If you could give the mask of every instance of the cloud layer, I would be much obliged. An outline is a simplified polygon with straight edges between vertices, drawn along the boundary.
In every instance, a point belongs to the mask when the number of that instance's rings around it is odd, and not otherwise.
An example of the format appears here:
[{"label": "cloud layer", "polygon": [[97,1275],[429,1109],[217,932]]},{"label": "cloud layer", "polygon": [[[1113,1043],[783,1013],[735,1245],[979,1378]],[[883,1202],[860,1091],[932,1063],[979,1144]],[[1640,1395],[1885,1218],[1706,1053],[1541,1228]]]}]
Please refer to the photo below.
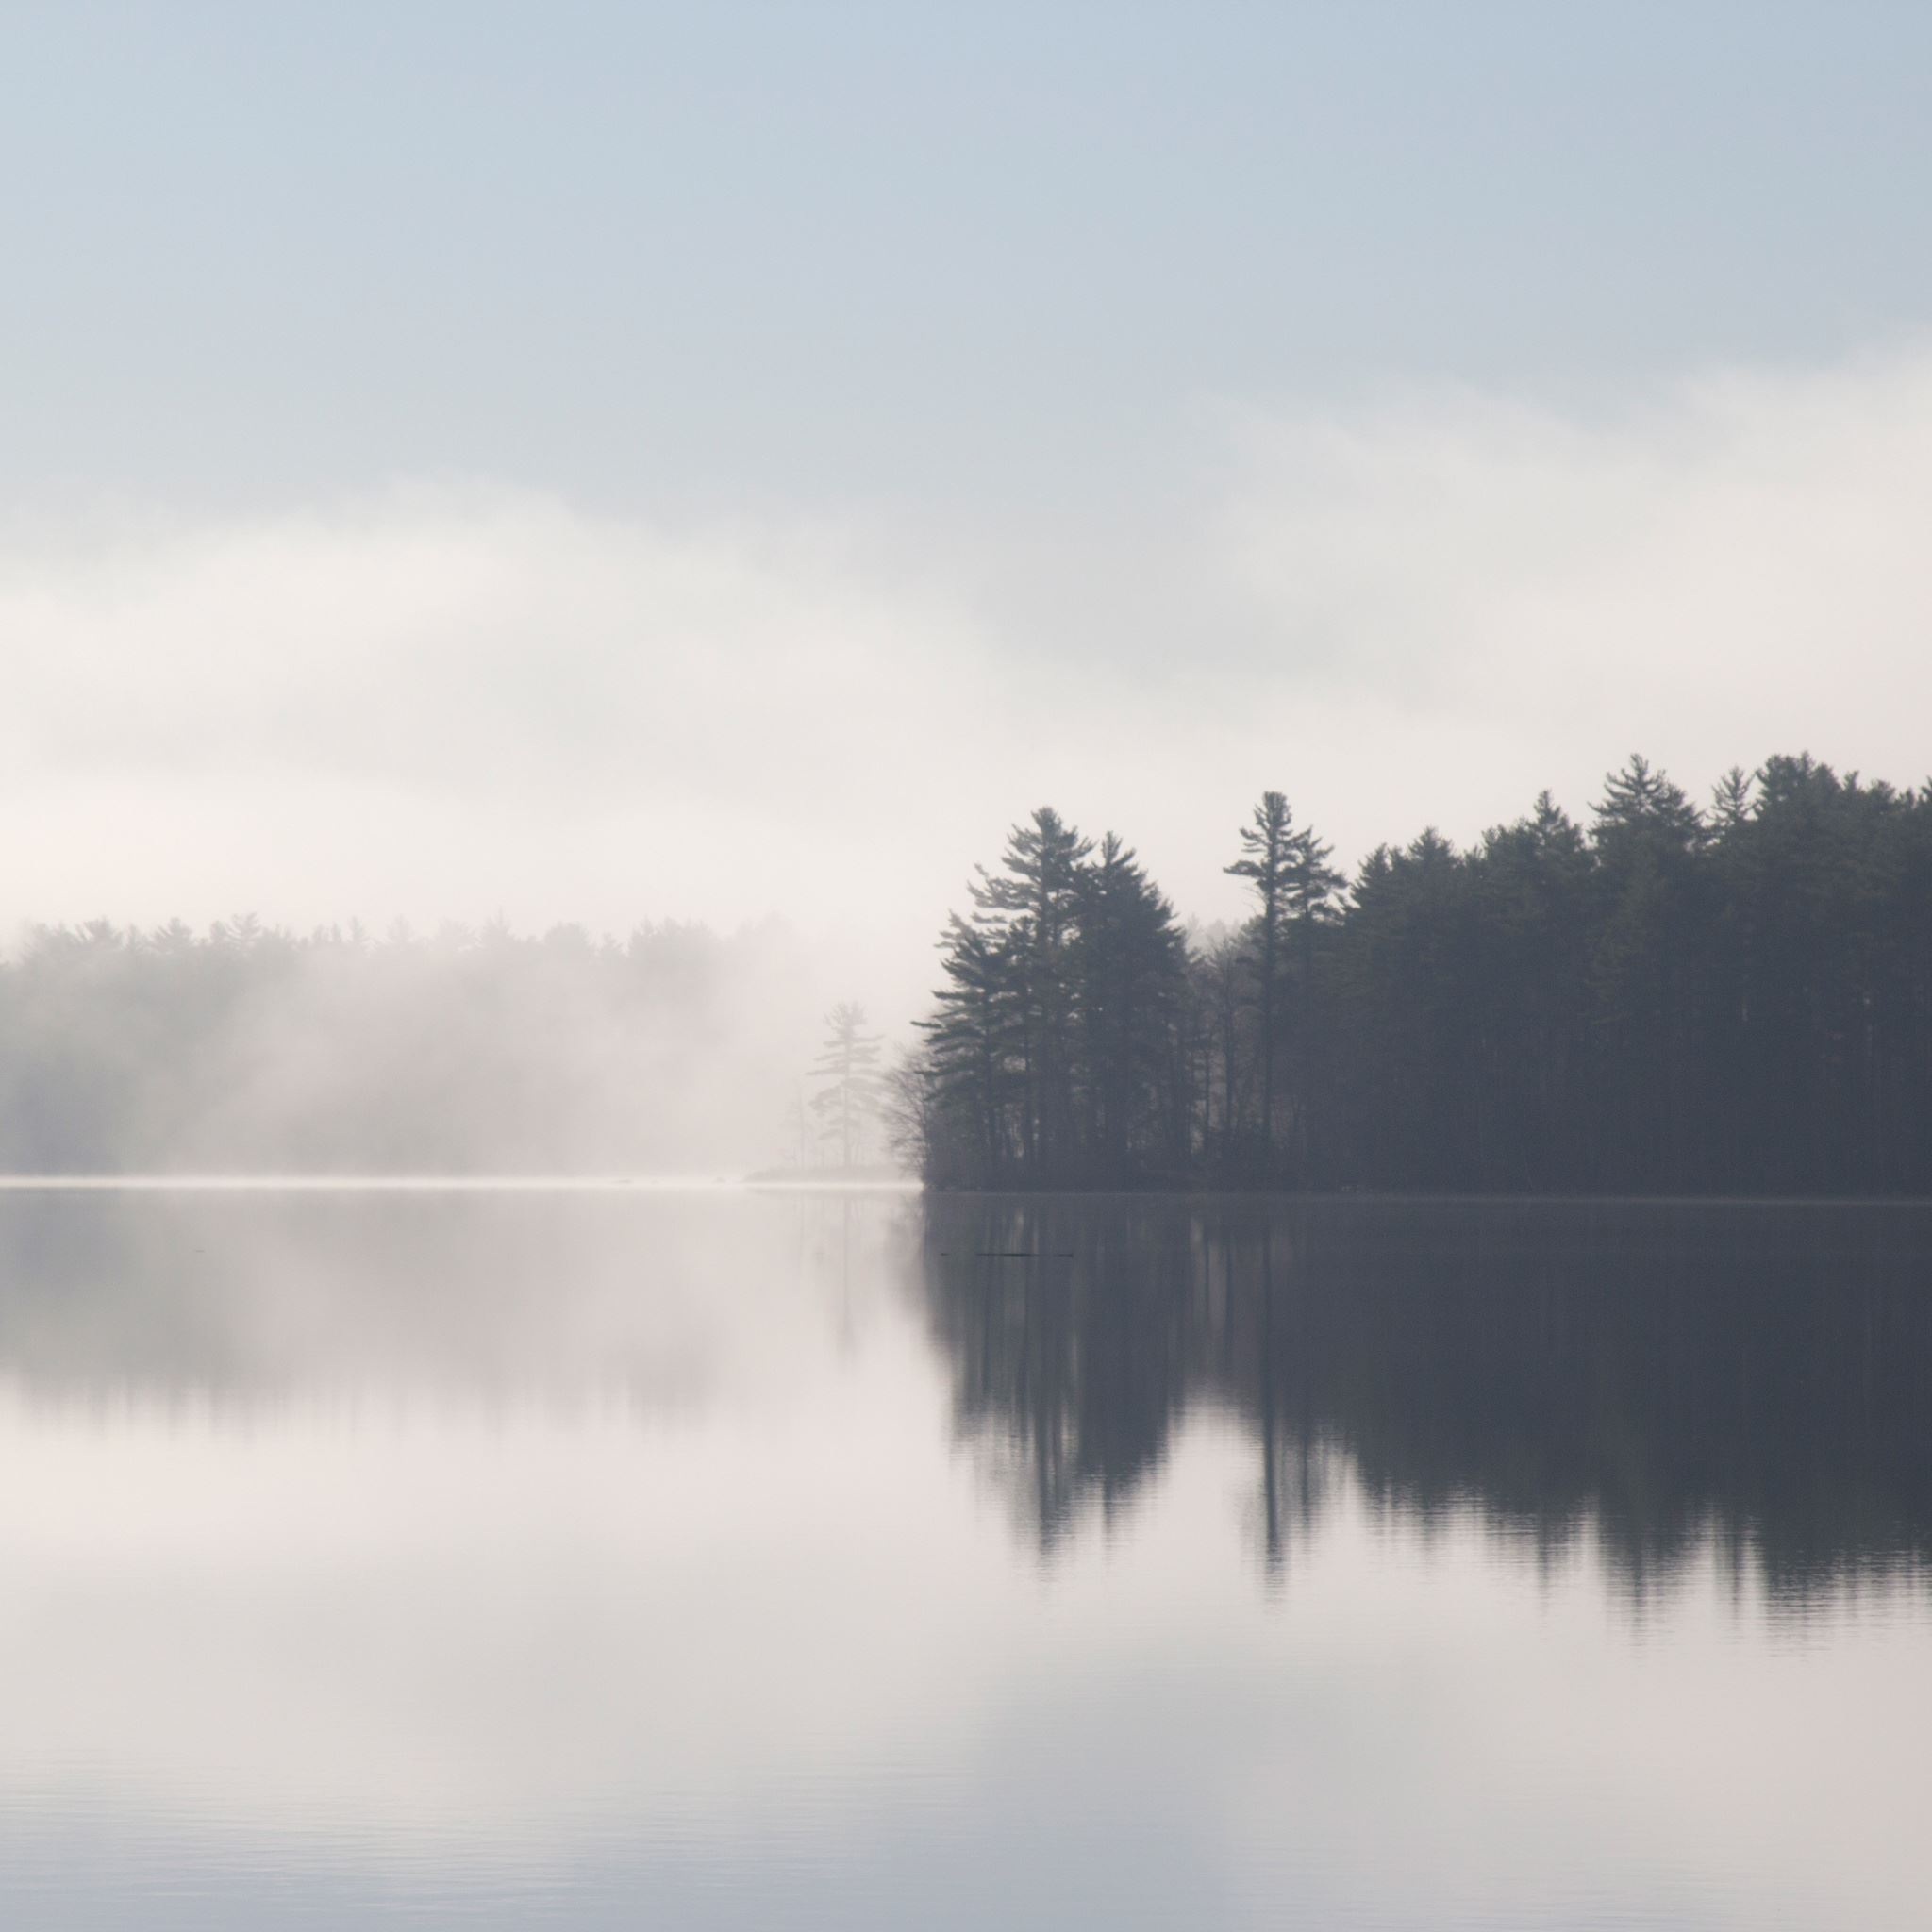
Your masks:
[{"label": "cloud layer", "polygon": [[923,936],[1009,820],[1043,799],[1134,838],[1187,909],[1216,916],[1236,903],[1218,871],[1251,796],[1276,784],[1351,857],[1433,822],[1466,838],[1549,786],[1581,810],[1605,769],[1641,748],[1699,788],[1728,764],[1796,747],[1907,783],[1932,769],[1920,721],[1932,710],[1932,558],[1921,536],[1932,491],[1932,353],[1901,353],[1824,372],[1721,374],[1591,419],[1482,394],[1426,392],[1321,416],[1230,411],[1192,505],[1109,543],[1069,541],[1058,574],[1052,530],[997,531],[966,571],[960,542],[886,524],[779,519],[688,528],[489,485],[401,488],[300,516],[10,530],[0,537],[0,636],[10,694],[0,727],[6,804],[21,840],[5,918],[209,916],[244,906],[296,923],[348,914],[581,919],[620,928],[645,915],[739,921],[769,911],[865,936],[924,973]]}]

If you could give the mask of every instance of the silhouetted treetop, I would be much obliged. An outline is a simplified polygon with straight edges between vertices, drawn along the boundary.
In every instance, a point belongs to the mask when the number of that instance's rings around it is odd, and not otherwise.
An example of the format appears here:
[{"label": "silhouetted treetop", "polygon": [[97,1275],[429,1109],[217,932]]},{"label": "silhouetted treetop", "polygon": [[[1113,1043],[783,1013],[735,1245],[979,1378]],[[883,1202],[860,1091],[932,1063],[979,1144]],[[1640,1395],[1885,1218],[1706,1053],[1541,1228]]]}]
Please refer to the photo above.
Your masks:
[{"label": "silhouetted treetop", "polygon": [[1227,872],[1251,888],[1251,912],[1238,933],[1191,950],[1179,937],[1169,905],[1113,834],[1095,848],[1046,808],[1014,832],[1001,868],[974,885],[974,922],[952,921],[941,938],[942,986],[908,1080],[919,1087],[917,1155],[929,1181],[951,1186],[1221,1185],[1518,1191],[1932,1194],[1932,791],[1869,783],[1800,754],[1724,774],[1707,810],[1640,756],[1608,776],[1585,825],[1542,792],[1527,814],[1460,852],[1435,829],[1368,854],[1346,891],[1326,845],[1270,790],[1235,832]]}]

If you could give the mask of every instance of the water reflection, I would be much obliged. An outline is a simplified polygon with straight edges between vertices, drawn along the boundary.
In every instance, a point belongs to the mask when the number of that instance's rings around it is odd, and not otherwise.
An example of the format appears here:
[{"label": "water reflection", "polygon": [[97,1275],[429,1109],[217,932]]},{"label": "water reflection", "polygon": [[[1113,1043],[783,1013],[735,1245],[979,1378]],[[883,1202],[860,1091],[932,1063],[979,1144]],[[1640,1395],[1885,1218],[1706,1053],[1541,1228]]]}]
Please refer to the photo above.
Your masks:
[{"label": "water reflection", "polygon": [[1118,1522],[1155,1483],[1191,1412],[1233,1416],[1251,1440],[1254,1478],[1246,1520],[1263,1568],[1279,1575],[1345,1471],[1381,1513],[1423,1527],[1472,1510],[1538,1563],[1591,1536],[1612,1578],[1638,1594],[1710,1547],[1729,1565],[1754,1560],[1782,1600],[1923,1570],[1932,1558],[1932,1443],[1923,1392],[1932,1359],[1932,1210],[1909,1208],[1061,1197],[374,1195],[243,1196],[16,1194],[0,1198],[0,1382],[35,1405],[242,1413],[291,1402],[676,1414],[740,1394],[767,1404],[818,1376],[882,1310],[921,1307],[951,1385],[954,1421],[1027,1537],[1049,1556],[1090,1521]]},{"label": "water reflection", "polygon": [[1318,1521],[1342,1457],[1381,1510],[1424,1526],[1472,1509],[1541,1562],[1590,1532],[1622,1587],[1640,1593],[1712,1544],[1729,1564],[1758,1560],[1771,1591],[1787,1601],[1924,1568],[1932,1554],[1932,1432],[1925,1429],[1925,1377],[1932,1365],[1932,1212],[1907,1208],[1040,1198],[933,1201],[921,1256],[931,1322],[953,1369],[955,1411],[1044,1550],[1054,1550],[1091,1509],[1108,1519],[1158,1477],[1175,1430],[1191,1407],[1216,1404],[1241,1416],[1256,1445],[1255,1519],[1262,1561],[1274,1573]]},{"label": "water reflection", "polygon": [[208,1192],[187,1187],[174,1191],[0,1193],[0,1378],[40,1404],[196,1406],[218,1417],[300,1404],[404,1401],[501,1411],[618,1405],[642,1417],[692,1409],[748,1381],[769,1391],[810,1374],[888,1278],[882,1253],[905,1197],[761,1196],[717,1189],[677,1192],[258,1191]]},{"label": "water reflection", "polygon": [[[406,1197],[0,1195],[0,1923],[101,1929],[411,1923],[875,1927],[1628,1925],[1909,1926],[1932,1886],[1917,1782],[1932,1693],[1924,1593],[1931,1484],[1920,1438],[1929,1224],[1923,1212],[740,1195]],[[1667,1614],[1633,1620],[1623,1599],[1664,1579]],[[1758,1616],[1769,1591],[1806,1607],[1801,1621]]]}]

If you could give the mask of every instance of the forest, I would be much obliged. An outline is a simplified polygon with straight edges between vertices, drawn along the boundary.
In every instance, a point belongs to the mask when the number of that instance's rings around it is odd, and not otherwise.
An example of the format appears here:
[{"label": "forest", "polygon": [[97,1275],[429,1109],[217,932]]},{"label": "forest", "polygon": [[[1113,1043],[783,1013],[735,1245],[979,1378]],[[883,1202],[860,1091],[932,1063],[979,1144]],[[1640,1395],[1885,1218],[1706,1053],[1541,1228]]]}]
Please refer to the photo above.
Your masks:
[{"label": "forest", "polygon": [[37,928],[0,968],[0,1172],[37,1173],[691,1174],[738,1172],[792,1132],[783,1108],[824,1003],[817,961],[776,924],[722,936],[696,925],[649,924],[618,941],[568,925],[527,937],[500,924],[372,934],[356,925],[292,934],[243,914],[197,932],[178,921],[149,930],[108,924]]},{"label": "forest", "polygon": [[1703,806],[1640,757],[1613,774],[1582,824],[1542,794],[1529,813],[1460,851],[1434,831],[1370,854],[1350,880],[1331,864],[1331,848],[1272,791],[1230,837],[1227,870],[1246,886],[1252,914],[1236,930],[1190,931],[1125,843],[1110,833],[1094,842],[1045,808],[1019,826],[941,936],[941,985],[893,1092],[903,1143],[928,1186],[943,1189],[1226,1188],[1467,1192],[1897,1196],[1932,1194],[1932,791],[1869,782],[1801,754],[1727,774]]}]

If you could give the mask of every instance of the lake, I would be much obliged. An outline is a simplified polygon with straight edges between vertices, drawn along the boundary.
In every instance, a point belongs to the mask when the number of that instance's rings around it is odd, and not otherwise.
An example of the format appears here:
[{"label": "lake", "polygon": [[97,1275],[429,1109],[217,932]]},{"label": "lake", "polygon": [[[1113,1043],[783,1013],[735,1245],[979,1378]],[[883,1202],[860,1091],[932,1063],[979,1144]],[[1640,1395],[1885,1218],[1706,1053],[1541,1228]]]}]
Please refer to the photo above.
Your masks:
[{"label": "lake", "polygon": [[558,1926],[774,1927],[1908,1927],[1932,1917],[1932,1209],[1883,1207],[965,1197],[616,1186],[573,1190],[11,1190],[0,1194],[0,1923],[11,1927]]}]

